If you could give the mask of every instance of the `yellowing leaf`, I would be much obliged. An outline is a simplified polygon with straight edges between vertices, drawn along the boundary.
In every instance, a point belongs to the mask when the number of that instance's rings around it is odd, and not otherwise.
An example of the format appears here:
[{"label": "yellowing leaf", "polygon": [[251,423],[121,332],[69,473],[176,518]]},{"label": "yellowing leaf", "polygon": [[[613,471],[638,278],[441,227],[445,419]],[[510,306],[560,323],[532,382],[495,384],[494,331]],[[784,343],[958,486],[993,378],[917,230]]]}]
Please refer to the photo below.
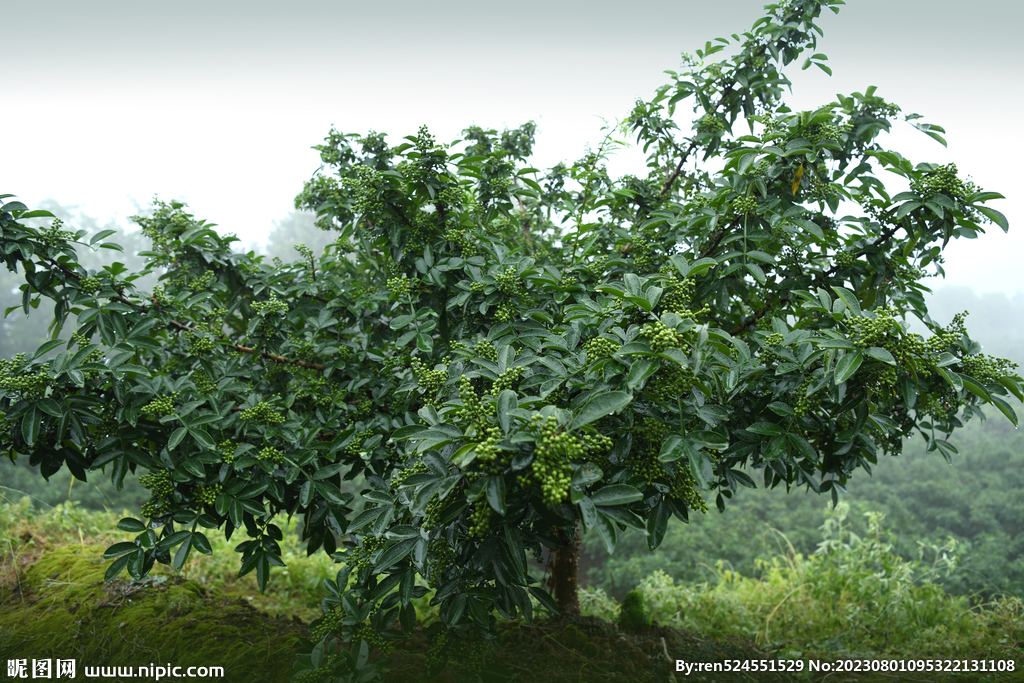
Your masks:
[{"label": "yellowing leaf", "polygon": [[792,184],[792,190],[794,197],[798,189],[803,173],[803,163],[801,163],[797,170],[796,170]]}]

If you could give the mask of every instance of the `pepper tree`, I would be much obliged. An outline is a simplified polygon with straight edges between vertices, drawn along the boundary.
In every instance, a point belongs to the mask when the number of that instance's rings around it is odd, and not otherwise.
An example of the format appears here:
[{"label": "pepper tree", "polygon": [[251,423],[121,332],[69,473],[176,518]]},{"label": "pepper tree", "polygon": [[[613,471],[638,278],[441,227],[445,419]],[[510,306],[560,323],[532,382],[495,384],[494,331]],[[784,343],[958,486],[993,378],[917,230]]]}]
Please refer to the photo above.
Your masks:
[{"label": "pepper tree", "polygon": [[[192,551],[210,553],[206,530],[243,531],[240,575],[255,571],[261,590],[280,561],[280,515],[301,514],[304,541],[343,563],[298,666],[314,676],[370,676],[365,654],[414,627],[413,601],[431,587],[440,616],[433,668],[454,652],[479,662],[498,616],[531,618],[535,601],[550,611],[578,609],[575,569],[580,529],[599,533],[610,551],[625,528],[641,530],[656,549],[670,520],[724,505],[742,487],[796,487],[837,496],[850,475],[901,449],[902,438],[917,432],[948,460],[956,451],[946,438],[988,402],[1017,424],[1006,395],[1024,396],[1014,364],[982,355],[959,316],[945,329],[929,318],[923,295],[929,265],[942,274],[942,249],[953,237],[975,237],[989,221],[1007,230],[1006,218],[985,203],[1002,196],[961,179],[955,166],[913,162],[881,145],[878,135],[904,120],[944,144],[939,126],[923,124],[868,88],[804,112],[784,105],[785,67],[810,51],[804,62],[831,73],[816,45],[821,8],[837,12],[842,0],[794,0],[770,6],[748,32],[708,43],[648,101],[640,101],[617,130],[633,135],[648,155],[648,176],[611,179],[603,163],[617,143],[614,129],[578,162],[542,171],[529,166],[535,126],[499,132],[472,127],[453,145],[439,145],[425,128],[394,147],[380,134],[331,133],[318,149],[324,164],[295,200],[338,238],[321,256],[299,244],[294,264],[232,252],[231,242],[177,203],[157,202],[152,216],[134,218],[153,243],[144,272],[162,272],[160,287],[142,293],[119,265],[89,274],[75,260],[83,233],[28,227],[21,220],[47,215],[10,200],[0,216],[4,262],[25,272],[25,312],[44,296],[56,304],[52,338],[35,353],[2,363],[3,451],[25,456],[47,477],[66,464],[78,479],[104,469],[118,485],[131,470],[154,493],[139,519],[123,519],[118,527],[138,536],[108,549],[110,579],[124,570],[140,579],[159,561],[180,568]],[[528,574],[527,551],[554,550],[553,597]],[[341,482],[361,476],[366,485],[358,515]],[[929,338],[907,333],[906,315],[917,315],[931,330]],[[684,104],[695,112],[689,134],[680,133]],[[894,195],[883,181],[894,174],[909,188]],[[61,337],[68,315],[77,317],[78,332]],[[714,61],[730,45],[736,54]]]}]

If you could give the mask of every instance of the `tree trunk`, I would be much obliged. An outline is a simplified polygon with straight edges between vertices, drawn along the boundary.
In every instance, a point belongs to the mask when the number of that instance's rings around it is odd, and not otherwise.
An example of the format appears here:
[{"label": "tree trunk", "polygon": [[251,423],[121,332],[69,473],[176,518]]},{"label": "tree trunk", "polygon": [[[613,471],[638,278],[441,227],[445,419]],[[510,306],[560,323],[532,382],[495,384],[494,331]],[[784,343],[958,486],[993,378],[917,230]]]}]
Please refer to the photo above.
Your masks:
[{"label": "tree trunk", "polygon": [[552,569],[551,584],[556,604],[562,615],[578,615],[580,611],[578,582],[580,550],[580,536],[575,532],[571,538],[565,529],[560,528],[557,536],[562,545],[556,550]]}]

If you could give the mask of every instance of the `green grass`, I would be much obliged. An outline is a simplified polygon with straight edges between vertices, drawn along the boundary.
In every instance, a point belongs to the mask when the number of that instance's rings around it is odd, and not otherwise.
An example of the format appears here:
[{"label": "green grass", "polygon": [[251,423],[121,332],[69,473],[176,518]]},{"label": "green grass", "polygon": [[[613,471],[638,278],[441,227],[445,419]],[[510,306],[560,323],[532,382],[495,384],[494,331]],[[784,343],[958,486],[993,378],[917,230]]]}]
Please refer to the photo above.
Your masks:
[{"label": "green grass", "polygon": [[[956,566],[955,546],[925,547],[922,554],[932,561],[905,561],[893,551],[895,539],[882,526],[882,515],[868,513],[867,534],[861,538],[847,530],[848,507],[843,504],[827,514],[818,551],[808,556],[791,551],[758,560],[759,577],[743,576],[718,562],[715,582],[676,585],[670,575],[658,570],[643,578],[638,587],[656,621],[713,639],[734,635],[747,637],[781,657],[836,656],[912,658],[928,657],[990,659],[1013,659],[1024,664],[1024,602],[1015,597],[1003,597],[972,607],[968,596],[949,596],[936,580]],[[601,589],[584,589],[581,602],[585,613],[611,620],[619,607]]]}]

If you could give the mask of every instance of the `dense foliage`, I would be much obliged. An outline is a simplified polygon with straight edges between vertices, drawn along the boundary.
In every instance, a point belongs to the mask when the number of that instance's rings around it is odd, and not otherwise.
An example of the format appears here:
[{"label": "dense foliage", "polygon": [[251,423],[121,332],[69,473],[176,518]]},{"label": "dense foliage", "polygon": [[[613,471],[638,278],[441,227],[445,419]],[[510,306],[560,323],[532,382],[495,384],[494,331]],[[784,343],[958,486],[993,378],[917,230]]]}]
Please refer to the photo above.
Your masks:
[{"label": "dense foliage", "polygon": [[[625,527],[642,530],[657,548],[672,516],[684,519],[755,484],[743,468],[759,469],[765,488],[804,487],[836,497],[851,474],[900,449],[904,436],[917,432],[947,457],[955,451],[945,438],[986,401],[1017,423],[1005,395],[1024,397],[1011,363],[983,355],[959,317],[943,328],[928,318],[921,281],[950,238],[977,235],[988,220],[1007,230],[1005,217],[984,203],[1001,196],[961,180],[954,165],[914,164],[876,141],[900,113],[870,88],[805,113],[783,104],[784,67],[816,47],[816,18],[841,0],[796,0],[776,5],[746,33],[709,43],[649,101],[638,101],[624,125],[650,155],[648,177],[611,179],[603,167],[614,133],[583,159],[542,172],[529,167],[534,126],[502,133],[470,127],[461,146],[440,146],[425,128],[393,148],[382,135],[331,134],[318,149],[325,165],[296,200],[338,238],[321,257],[302,245],[300,262],[267,264],[257,255],[232,253],[231,242],[173,201],[136,220],[154,244],[141,274],[119,267],[88,273],[77,260],[75,231],[29,227],[21,220],[46,215],[10,201],[0,215],[5,263],[23,270],[25,311],[41,296],[55,301],[55,335],[34,354],[0,362],[5,453],[27,456],[46,478],[66,465],[76,477],[107,468],[114,482],[141,468],[152,496],[139,519],[119,523],[138,539],[111,546],[109,575],[143,576],[158,562],[182,566],[192,551],[211,552],[204,529],[244,530],[241,573],[255,571],[261,587],[281,563],[279,514],[300,512],[309,553],[322,549],[344,562],[300,666],[304,680],[335,674],[363,679],[368,644],[381,649],[414,626],[418,575],[434,588],[441,622],[430,669],[456,653],[482,663],[496,616],[532,615],[531,596],[553,611],[557,603],[527,575],[526,551],[573,544],[578,522],[599,534],[610,551]],[[365,476],[367,509],[355,516],[340,479]],[[696,117],[689,137],[681,137],[674,118],[681,103],[692,103]],[[902,320],[916,314],[932,331],[928,339],[907,332]],[[136,287],[140,275],[165,269],[151,294]],[[892,196],[883,181],[891,171],[911,188]],[[69,340],[59,335],[70,314],[80,326]],[[558,604],[571,610],[574,595],[559,588]],[[736,54],[717,63],[711,58],[732,43]],[[941,142],[939,127],[913,124]],[[335,653],[337,634],[354,647]],[[823,54],[805,60],[828,71]]]}]

